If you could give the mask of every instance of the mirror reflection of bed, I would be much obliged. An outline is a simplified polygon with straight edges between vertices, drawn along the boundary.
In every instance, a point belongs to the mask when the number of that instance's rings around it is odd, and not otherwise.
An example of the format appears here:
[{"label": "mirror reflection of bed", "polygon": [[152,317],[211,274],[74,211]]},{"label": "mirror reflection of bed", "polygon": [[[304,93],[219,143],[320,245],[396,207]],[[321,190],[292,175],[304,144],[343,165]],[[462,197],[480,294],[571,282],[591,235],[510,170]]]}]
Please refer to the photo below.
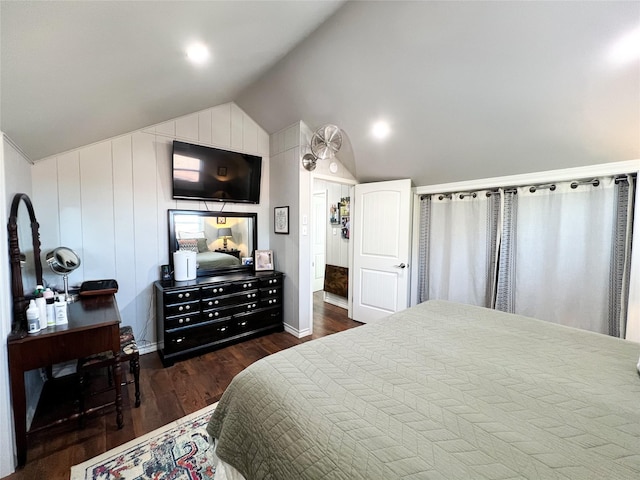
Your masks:
[{"label": "mirror reflection of bed", "polygon": [[197,272],[198,276],[213,274],[222,270],[247,268],[243,260],[252,257],[256,243],[256,213],[216,212],[188,210],[169,210],[169,243],[172,252],[178,250],[192,251],[196,253]]}]

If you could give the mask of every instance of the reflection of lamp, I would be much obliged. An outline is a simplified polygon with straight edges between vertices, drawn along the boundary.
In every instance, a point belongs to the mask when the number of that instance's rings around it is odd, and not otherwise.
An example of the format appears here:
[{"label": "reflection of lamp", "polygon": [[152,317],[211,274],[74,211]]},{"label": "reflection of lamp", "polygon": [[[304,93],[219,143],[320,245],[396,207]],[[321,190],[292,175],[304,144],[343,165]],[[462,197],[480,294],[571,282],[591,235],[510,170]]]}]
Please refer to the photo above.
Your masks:
[{"label": "reflection of lamp", "polygon": [[227,251],[227,242],[229,238],[232,238],[232,235],[231,228],[221,228],[219,229],[218,230],[218,238],[223,238],[223,249]]},{"label": "reflection of lamp", "polygon": [[68,275],[80,266],[80,259],[74,251],[66,247],[60,247],[46,254],[46,262],[54,273],[63,276],[65,295],[65,300],[70,303],[74,298],[69,294],[68,287]]}]

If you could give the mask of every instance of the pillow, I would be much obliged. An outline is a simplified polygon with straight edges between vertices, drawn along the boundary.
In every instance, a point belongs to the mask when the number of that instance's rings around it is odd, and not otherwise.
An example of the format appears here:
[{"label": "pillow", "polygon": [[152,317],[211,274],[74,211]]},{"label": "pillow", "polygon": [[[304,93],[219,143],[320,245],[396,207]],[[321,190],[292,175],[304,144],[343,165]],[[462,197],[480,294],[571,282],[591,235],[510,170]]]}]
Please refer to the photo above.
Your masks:
[{"label": "pillow", "polygon": [[197,249],[199,253],[201,253],[209,251],[208,244],[208,242],[206,238],[196,238],[197,244]]},{"label": "pillow", "polygon": [[177,232],[177,238],[180,239],[197,239],[206,238],[204,231],[194,232],[181,231]]},{"label": "pillow", "polygon": [[193,251],[197,253],[198,251],[198,243],[197,239],[179,239],[178,242],[179,250],[188,251]]}]

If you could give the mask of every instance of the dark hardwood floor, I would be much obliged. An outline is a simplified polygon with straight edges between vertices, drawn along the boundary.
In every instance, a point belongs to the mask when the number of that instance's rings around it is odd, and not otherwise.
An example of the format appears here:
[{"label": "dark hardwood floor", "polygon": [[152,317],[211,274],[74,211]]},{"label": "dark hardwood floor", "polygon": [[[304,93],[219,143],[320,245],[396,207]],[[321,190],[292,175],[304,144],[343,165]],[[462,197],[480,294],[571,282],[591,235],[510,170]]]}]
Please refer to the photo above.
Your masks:
[{"label": "dark hardwood floor", "polygon": [[173,367],[163,368],[156,352],[140,356],[142,404],[139,408],[133,408],[133,384],[123,389],[125,427],[119,431],[116,427],[113,408],[100,415],[87,419],[84,429],[78,429],[76,424],[71,422],[30,435],[27,465],[4,480],[30,480],[35,479],[68,480],[71,466],[82,462],[195,411],[218,401],[234,376],[252,363],[268,355],[301,343],[360,325],[360,323],[348,319],[345,310],[323,302],[320,291],[314,294],[314,314],[313,335],[300,340],[285,332],[272,334],[244,342],[193,358],[178,362]]}]

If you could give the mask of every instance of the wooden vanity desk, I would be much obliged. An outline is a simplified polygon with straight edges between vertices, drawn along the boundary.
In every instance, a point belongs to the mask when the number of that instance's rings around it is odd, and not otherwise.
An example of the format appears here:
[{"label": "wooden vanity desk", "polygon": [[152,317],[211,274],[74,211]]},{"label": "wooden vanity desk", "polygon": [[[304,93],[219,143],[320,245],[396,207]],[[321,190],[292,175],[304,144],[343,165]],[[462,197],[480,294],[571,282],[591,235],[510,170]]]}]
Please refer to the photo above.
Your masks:
[{"label": "wooden vanity desk", "polygon": [[[114,294],[82,297],[76,302],[68,304],[68,324],[48,328],[32,335],[28,335],[22,331],[10,335],[7,343],[17,451],[19,467],[26,463],[27,453],[26,399],[25,390],[24,373],[30,370],[47,367],[54,364],[68,361],[111,350],[116,357],[120,354],[120,338],[119,333],[120,317]],[[123,427],[121,380],[120,365],[116,358],[114,376],[116,415],[117,428]]]}]

